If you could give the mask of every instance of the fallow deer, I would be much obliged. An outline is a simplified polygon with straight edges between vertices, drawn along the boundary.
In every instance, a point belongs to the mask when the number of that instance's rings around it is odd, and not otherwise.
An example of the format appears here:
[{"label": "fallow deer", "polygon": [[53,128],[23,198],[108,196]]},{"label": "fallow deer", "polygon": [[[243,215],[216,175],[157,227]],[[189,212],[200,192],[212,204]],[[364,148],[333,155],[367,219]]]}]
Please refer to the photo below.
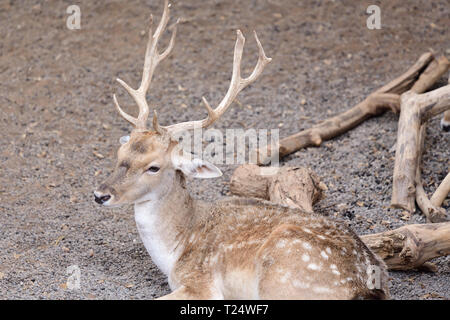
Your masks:
[{"label": "fallow deer", "polygon": [[445,111],[440,123],[441,125],[441,129],[448,132],[449,130],[450,132],[450,111]]},{"label": "fallow deer", "polygon": [[[441,119],[440,123],[441,129],[447,132],[450,131],[450,110],[449,110],[445,112],[444,113]],[[449,74],[448,83],[450,83],[450,76]]]},{"label": "fallow deer", "polygon": [[[154,34],[150,30],[141,84],[137,90],[133,89],[121,80],[117,79],[134,99],[140,110],[136,119],[123,111],[114,94],[114,101],[119,114],[135,127],[129,136],[121,139],[117,164],[112,174],[94,193],[96,202],[111,207],[134,203],[135,219],[140,236],[153,261],[166,276],[173,292],[160,299],[341,299],[388,298],[386,265],[368,249],[355,233],[342,224],[321,216],[253,199],[232,199],[209,203],[193,199],[186,188],[185,177],[202,178],[212,178],[221,176],[221,171],[212,164],[201,159],[192,159],[182,151],[174,135],[181,131],[210,126],[225,112],[240,91],[256,80],[271,59],[266,57],[262,46],[255,33],[255,37],[259,50],[259,57],[255,68],[248,78],[241,78],[240,67],[245,39],[241,32],[237,30],[231,84],[224,98],[214,110],[203,97],[208,113],[207,119],[165,126],[159,125],[156,112],[153,117],[153,131],[145,127],[150,110],[145,97],[156,67],[173,49],[176,28],[164,53],[158,53],[157,44],[169,20],[169,6],[166,0],[161,20]],[[371,271],[378,269],[378,287],[371,286]]]}]

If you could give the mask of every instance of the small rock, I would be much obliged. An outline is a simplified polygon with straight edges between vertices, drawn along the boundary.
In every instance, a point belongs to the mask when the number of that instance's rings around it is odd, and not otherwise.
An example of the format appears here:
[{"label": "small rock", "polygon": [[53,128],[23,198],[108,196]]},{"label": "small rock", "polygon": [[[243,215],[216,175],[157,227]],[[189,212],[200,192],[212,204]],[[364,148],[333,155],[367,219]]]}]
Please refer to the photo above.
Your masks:
[{"label": "small rock", "polygon": [[381,224],[386,227],[391,226],[389,225],[393,222],[390,221],[385,220],[381,221]]},{"label": "small rock", "polygon": [[43,151],[37,155],[38,158],[42,158],[46,157],[47,153],[46,151]]},{"label": "small rock", "polygon": [[93,152],[93,153],[96,157],[100,159],[104,159],[105,158],[104,155],[101,154],[101,153],[94,151]]},{"label": "small rock", "polygon": [[403,215],[399,218],[405,221],[409,221],[411,217],[411,214],[407,211],[403,211],[402,214]]}]

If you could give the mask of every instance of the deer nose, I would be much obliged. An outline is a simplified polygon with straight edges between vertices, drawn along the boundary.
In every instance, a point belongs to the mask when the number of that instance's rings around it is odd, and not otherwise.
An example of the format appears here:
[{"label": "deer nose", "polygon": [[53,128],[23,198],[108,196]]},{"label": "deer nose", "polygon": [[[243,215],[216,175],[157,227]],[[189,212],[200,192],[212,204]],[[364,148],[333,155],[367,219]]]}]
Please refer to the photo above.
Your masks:
[{"label": "deer nose", "polygon": [[103,204],[108,201],[111,197],[111,195],[107,194],[106,195],[102,195],[97,192],[94,192],[95,202],[99,204]]}]

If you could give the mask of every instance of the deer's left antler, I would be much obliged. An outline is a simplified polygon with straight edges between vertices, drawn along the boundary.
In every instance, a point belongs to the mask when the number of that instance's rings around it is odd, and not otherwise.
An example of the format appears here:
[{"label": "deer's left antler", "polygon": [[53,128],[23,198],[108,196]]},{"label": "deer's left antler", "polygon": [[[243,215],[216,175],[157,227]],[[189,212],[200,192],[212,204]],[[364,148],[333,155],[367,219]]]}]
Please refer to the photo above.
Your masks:
[{"label": "deer's left antler", "polygon": [[146,49],[145,58],[141,83],[139,89],[133,89],[121,79],[116,79],[128,92],[134,99],[139,108],[139,114],[137,118],[131,116],[123,111],[120,106],[115,95],[113,96],[116,107],[122,117],[135,126],[136,130],[145,130],[149,112],[149,107],[146,100],[146,94],[151,82],[155,70],[158,64],[169,55],[174,45],[176,33],[176,25],[179,21],[175,24],[168,47],[160,54],[157,49],[159,40],[166,27],[169,20],[169,10],[170,6],[167,0],[165,0],[163,14],[160,22],[154,34],[152,34],[152,29],[153,17],[151,16],[148,44]]}]

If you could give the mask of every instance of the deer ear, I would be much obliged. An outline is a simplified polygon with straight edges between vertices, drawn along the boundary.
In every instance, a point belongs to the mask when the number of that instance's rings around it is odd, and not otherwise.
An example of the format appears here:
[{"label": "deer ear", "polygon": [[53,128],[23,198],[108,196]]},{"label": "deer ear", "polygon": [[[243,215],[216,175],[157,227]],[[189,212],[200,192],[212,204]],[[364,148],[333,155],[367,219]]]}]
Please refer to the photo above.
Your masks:
[{"label": "deer ear", "polygon": [[196,158],[192,159],[186,155],[175,155],[172,157],[172,161],[175,168],[183,172],[187,176],[194,178],[198,178],[202,179],[209,178],[214,178],[222,176],[222,172],[216,166],[209,162],[201,159]]}]

